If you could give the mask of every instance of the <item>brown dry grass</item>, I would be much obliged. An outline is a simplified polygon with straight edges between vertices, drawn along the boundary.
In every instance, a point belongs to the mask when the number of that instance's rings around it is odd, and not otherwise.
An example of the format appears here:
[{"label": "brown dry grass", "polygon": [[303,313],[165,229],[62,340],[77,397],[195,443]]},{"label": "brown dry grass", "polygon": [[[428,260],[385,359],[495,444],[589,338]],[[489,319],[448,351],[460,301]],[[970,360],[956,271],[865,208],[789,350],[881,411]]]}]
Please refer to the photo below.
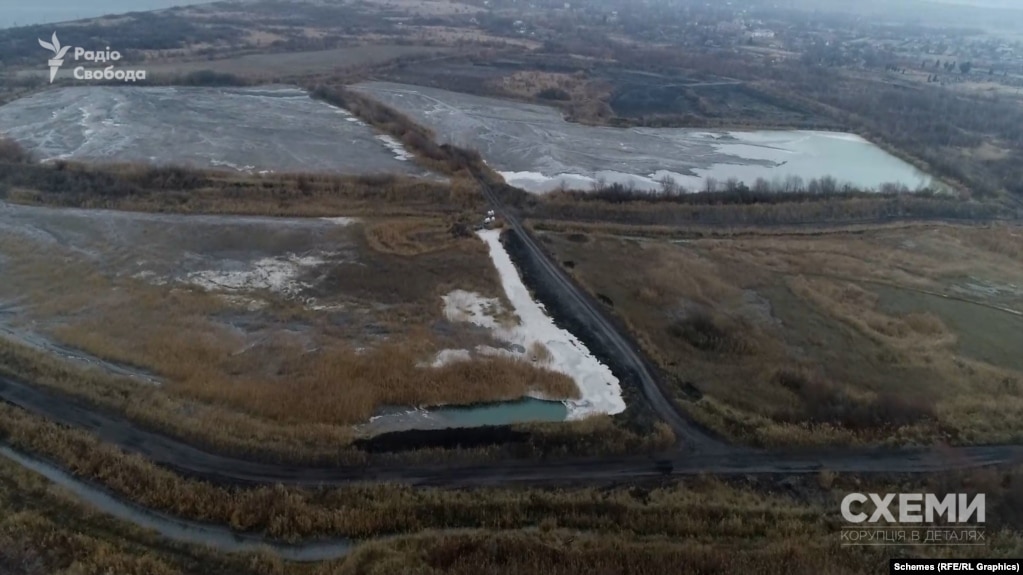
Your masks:
[{"label": "brown dry grass", "polygon": [[994,226],[984,229],[961,228],[954,230],[955,237],[988,251],[1006,256],[1018,262],[1023,262],[1023,228],[1016,226],[1004,225],[1000,226]]},{"label": "brown dry grass", "polygon": [[[939,225],[813,235],[766,234],[669,242],[578,234],[547,235],[559,260],[574,262],[570,272],[592,291],[613,299],[615,310],[651,356],[688,392],[683,404],[694,417],[736,439],[762,445],[896,443],[1015,441],[1023,436],[1021,384],[1023,376],[1011,354],[1012,341],[1023,341],[1023,323],[1014,329],[1012,309],[1023,309],[1023,293],[1003,291],[995,295],[954,291],[965,281],[1000,286],[1023,285],[1013,227],[988,229]],[[994,328],[979,317],[973,322],[963,305],[1000,320],[997,330],[1005,351],[984,348]],[[692,399],[694,387],[703,398]]]},{"label": "brown dry grass", "polygon": [[941,352],[951,350],[958,337],[933,313],[911,313],[899,316],[893,316],[879,311],[879,295],[853,282],[841,282],[815,277],[796,276],[788,279],[788,287],[793,293],[821,309],[827,310],[828,315],[852,326],[881,344],[891,347],[895,351]]},{"label": "brown dry grass", "polygon": [[[280,424],[174,394],[156,386],[140,385],[137,381],[113,377],[94,369],[84,369],[64,364],[50,356],[0,338],[0,374],[79,398],[108,412],[124,414],[128,419],[144,428],[152,429],[211,451],[269,462],[332,465],[360,465],[367,462],[367,454],[349,445],[353,438],[350,428],[304,422]],[[456,460],[483,462],[502,455],[521,457],[546,457],[553,454],[578,456],[583,455],[659,452],[674,444],[674,437],[665,426],[655,426],[653,433],[641,435],[618,426],[610,417],[594,417],[567,423],[519,426],[531,435],[529,445],[516,444],[507,449],[497,446],[475,449],[426,449],[384,458],[402,463],[421,461]]]},{"label": "brown dry grass", "polygon": [[506,358],[456,362],[435,368],[416,367],[422,354],[413,353],[406,344],[386,344],[361,354],[346,348],[324,349],[313,358],[304,360],[300,354],[275,352],[281,364],[278,378],[239,382],[190,378],[175,386],[188,396],[230,407],[285,423],[308,422],[341,425],[365,422],[381,406],[468,404],[517,399],[534,392],[552,399],[578,398],[579,392],[573,380],[564,374],[539,368],[525,361]]},{"label": "brown dry grass", "polygon": [[307,423],[284,425],[276,425],[259,418],[189,400],[155,386],[141,385],[137,381],[110,376],[95,369],[82,369],[65,364],[49,355],[0,338],[0,373],[31,382],[36,385],[80,398],[97,407],[123,414],[146,427],[152,428],[212,450],[272,461],[284,461],[358,464],[365,461],[365,454],[346,447],[353,439],[351,431],[345,428]]},{"label": "brown dry grass", "polygon": [[458,240],[452,235],[449,224],[438,218],[406,218],[402,219],[390,219],[372,223],[364,227],[369,246],[379,252],[404,256],[415,256],[446,249],[453,246]]},{"label": "brown dry grass", "polygon": [[[721,541],[737,541],[769,532],[791,535],[828,527],[821,515],[825,507],[799,505],[788,495],[759,490],[714,479],[695,477],[642,488],[622,487],[608,489],[574,488],[554,491],[530,488],[488,488],[449,490],[391,485],[371,485],[326,489],[287,488],[280,486],[228,489],[180,477],[137,456],[129,456],[83,432],[59,427],[12,407],[0,406],[0,426],[11,445],[56,461],[82,479],[99,482],[121,496],[141,505],[195,520],[227,524],[241,531],[262,532],[281,538],[340,536],[366,537],[436,528],[484,527],[496,529],[517,529],[537,524],[542,517],[555,516],[562,527],[603,532],[693,537],[708,529],[708,523],[733,514],[737,520],[716,526],[713,531]],[[990,497],[1005,495],[1006,485],[992,489]],[[615,514],[615,521],[608,521],[607,513]]]}]

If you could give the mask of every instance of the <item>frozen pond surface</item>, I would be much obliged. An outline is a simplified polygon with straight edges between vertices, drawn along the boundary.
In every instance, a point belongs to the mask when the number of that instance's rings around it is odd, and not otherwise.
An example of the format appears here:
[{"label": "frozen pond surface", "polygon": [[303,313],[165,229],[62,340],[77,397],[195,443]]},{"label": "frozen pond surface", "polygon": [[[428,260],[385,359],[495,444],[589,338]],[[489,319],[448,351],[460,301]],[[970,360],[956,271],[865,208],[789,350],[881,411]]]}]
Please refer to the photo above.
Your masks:
[{"label": "frozen pond surface", "polygon": [[789,175],[801,177],[804,181],[830,175],[840,182],[873,189],[885,183],[900,183],[911,189],[931,184],[932,178],[860,137],[842,133],[803,131],[716,132],[688,129],[591,127],[564,121],[561,112],[553,108],[409,85],[376,82],[357,85],[357,89],[407,114],[433,130],[443,142],[478,149],[488,163],[514,185],[536,192],[550,191],[561,186],[587,189],[595,182],[631,184],[642,189],[658,189],[664,175],[690,190],[704,190],[707,177],[722,182],[733,177],[750,185],[758,178],[781,182]]},{"label": "frozen pond surface", "polygon": [[66,159],[100,161],[139,161],[160,164],[183,164],[206,168],[233,169],[246,172],[288,171],[423,174],[399,143],[379,134],[344,110],[310,98],[304,90],[283,86],[236,88],[145,87],[82,87],[48,91],[15,101],[0,108],[0,131],[17,140],[42,159]]},{"label": "frozen pond surface", "polygon": [[154,283],[171,283],[195,285],[209,291],[238,292],[270,292],[289,297],[301,295],[307,280],[313,280],[319,267],[353,262],[357,255],[350,238],[349,226],[357,220],[346,218],[276,218],[272,217],[164,214],[24,206],[0,202],[0,239],[15,238],[44,251],[50,247],[72,251],[83,260],[96,265],[102,271],[122,276],[127,275]]},{"label": "frozen pond surface", "polygon": [[509,425],[530,422],[564,422],[568,415],[568,409],[563,402],[542,400],[533,398],[525,398],[517,401],[497,402],[478,405],[441,407],[423,409],[391,408],[383,409],[380,414],[371,418],[369,422],[359,427],[361,434],[370,435],[396,431]]}]

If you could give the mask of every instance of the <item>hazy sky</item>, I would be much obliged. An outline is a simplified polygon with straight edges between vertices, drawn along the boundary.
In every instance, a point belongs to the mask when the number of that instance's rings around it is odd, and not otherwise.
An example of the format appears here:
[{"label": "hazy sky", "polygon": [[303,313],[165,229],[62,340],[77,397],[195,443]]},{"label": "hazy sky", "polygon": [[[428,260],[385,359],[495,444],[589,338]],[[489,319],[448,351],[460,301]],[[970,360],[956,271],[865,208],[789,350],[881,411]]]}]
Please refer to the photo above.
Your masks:
[{"label": "hazy sky", "polygon": [[52,23],[126,12],[151,10],[175,6],[200,3],[205,0],[2,0],[0,11],[0,28],[22,25]]},{"label": "hazy sky", "polygon": [[1023,0],[927,0],[927,1],[961,5],[966,6],[1004,8],[1010,8],[1023,9]]}]

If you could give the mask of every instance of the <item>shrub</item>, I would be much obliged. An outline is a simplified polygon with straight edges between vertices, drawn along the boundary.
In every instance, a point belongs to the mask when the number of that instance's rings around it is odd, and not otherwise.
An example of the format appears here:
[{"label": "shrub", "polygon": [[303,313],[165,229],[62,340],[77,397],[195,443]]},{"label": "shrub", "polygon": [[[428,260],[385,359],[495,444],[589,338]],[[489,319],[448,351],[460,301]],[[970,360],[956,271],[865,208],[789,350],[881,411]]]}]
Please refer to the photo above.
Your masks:
[{"label": "shrub", "polygon": [[30,155],[20,144],[15,141],[5,137],[0,137],[0,161],[15,163],[26,163],[30,161]]}]

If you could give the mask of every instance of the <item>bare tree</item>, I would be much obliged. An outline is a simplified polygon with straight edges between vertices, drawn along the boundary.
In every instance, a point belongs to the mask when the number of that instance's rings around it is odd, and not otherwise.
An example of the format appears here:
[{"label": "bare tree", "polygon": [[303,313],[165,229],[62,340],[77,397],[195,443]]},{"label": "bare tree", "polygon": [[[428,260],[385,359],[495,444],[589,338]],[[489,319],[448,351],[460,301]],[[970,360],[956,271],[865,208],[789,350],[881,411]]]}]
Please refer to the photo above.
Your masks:
[{"label": "bare tree", "polygon": [[675,196],[680,194],[680,187],[675,179],[669,175],[664,175],[658,182],[660,186],[660,194],[667,196]]},{"label": "bare tree", "polygon": [[820,179],[820,187],[821,193],[826,194],[832,194],[836,192],[838,187],[837,181],[834,177],[830,176],[825,176]]}]

